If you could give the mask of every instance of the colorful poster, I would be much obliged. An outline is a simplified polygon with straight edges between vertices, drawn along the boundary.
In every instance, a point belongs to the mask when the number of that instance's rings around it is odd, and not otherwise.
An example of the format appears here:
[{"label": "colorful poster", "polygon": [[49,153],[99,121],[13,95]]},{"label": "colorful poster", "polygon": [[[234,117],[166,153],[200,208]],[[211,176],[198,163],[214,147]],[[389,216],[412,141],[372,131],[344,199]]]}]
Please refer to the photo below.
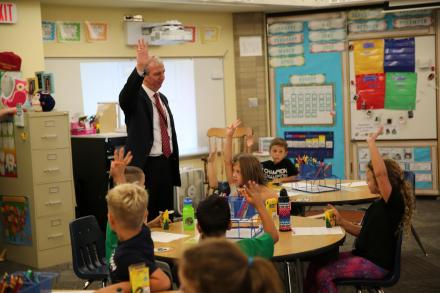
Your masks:
[{"label": "colorful poster", "polygon": [[384,72],[415,72],[415,38],[405,38],[403,39],[385,39],[384,64]]},{"label": "colorful poster", "polygon": [[355,75],[368,74],[372,74],[383,73],[384,55],[384,40],[369,40],[365,41],[354,41],[353,43],[355,70]]},{"label": "colorful poster", "polygon": [[98,41],[106,41],[108,37],[108,25],[107,23],[99,22],[92,22],[86,21],[85,20],[87,41],[89,42]]},{"label": "colorful poster", "polygon": [[7,177],[17,177],[16,149],[15,145],[14,126],[14,121],[8,121],[6,122],[0,122],[0,176]]},{"label": "colorful poster", "polygon": [[284,132],[284,137],[288,145],[288,157],[294,159],[307,157],[316,161],[323,161],[326,159],[333,158],[334,152],[334,133],[332,132],[311,131],[307,132],[293,131]]},{"label": "colorful poster", "polygon": [[0,202],[1,220],[2,228],[4,235],[4,241],[10,244],[19,245],[32,245],[32,231],[31,227],[29,203],[27,198],[22,196],[2,196]]},{"label": "colorful poster", "polygon": [[57,30],[58,36],[58,41],[61,42],[79,42],[81,39],[81,26],[80,22],[58,22]]},{"label": "colorful poster", "polygon": [[[416,179],[416,189],[433,189],[432,163],[431,147],[427,147],[379,147],[379,151],[381,155],[392,159],[399,163],[402,170],[411,171],[415,173]],[[369,161],[370,157],[368,148],[360,147],[358,150],[358,170],[360,179],[365,179],[366,165]]]},{"label": "colorful poster", "polygon": [[416,106],[417,80],[417,74],[409,72],[387,72],[386,75],[386,90],[385,103],[384,105],[386,109],[407,110],[415,110]]},{"label": "colorful poster", "polygon": [[385,76],[383,73],[364,75],[356,75],[356,93],[357,97],[356,102],[356,106],[357,110],[380,109],[384,109],[385,87]]},{"label": "colorful poster", "polygon": [[54,41],[55,41],[56,31],[56,26],[55,22],[51,21],[42,21],[42,25],[43,41],[47,42]]}]

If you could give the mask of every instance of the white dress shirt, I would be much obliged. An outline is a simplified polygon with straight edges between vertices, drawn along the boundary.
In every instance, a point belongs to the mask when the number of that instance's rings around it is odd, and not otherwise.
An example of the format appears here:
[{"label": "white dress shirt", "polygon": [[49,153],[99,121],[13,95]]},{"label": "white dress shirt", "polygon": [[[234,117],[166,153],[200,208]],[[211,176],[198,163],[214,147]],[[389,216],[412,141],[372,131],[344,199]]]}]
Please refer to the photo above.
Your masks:
[{"label": "white dress shirt", "polygon": [[[153,113],[153,135],[154,139],[152,147],[148,156],[159,156],[163,154],[162,149],[162,140],[160,127],[159,114],[158,110],[155,104],[156,104],[154,96],[155,92],[150,89],[143,84],[142,83],[142,87],[145,91],[150,99],[152,103]],[[167,131],[169,136],[171,153],[173,152],[172,136],[170,116],[165,105],[162,102],[160,98],[159,92],[156,93],[159,95],[159,101],[165,113],[167,121]]]}]

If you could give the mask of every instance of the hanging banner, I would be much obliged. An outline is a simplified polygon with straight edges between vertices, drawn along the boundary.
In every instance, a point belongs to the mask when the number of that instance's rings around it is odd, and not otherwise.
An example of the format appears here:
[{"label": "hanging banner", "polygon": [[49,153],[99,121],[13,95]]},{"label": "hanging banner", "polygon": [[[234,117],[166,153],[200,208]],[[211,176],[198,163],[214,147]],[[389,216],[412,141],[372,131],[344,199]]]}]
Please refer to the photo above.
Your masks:
[{"label": "hanging banner", "polygon": [[305,60],[304,56],[296,56],[294,57],[273,57],[269,58],[269,65],[272,67],[280,67],[297,66],[301,66],[305,64]]},{"label": "hanging banner", "polygon": [[309,40],[313,42],[317,42],[336,41],[346,40],[346,31],[344,30],[328,30],[326,31],[313,31],[309,32]]},{"label": "hanging banner", "polygon": [[359,22],[354,22],[350,23],[348,27],[349,33],[361,33],[368,32],[383,31],[387,29],[387,24],[385,20],[371,20],[367,21]]},{"label": "hanging banner", "polygon": [[271,34],[278,34],[295,33],[302,32],[303,30],[303,23],[301,22],[288,22],[284,23],[276,23],[269,25],[268,29],[268,33]]},{"label": "hanging banner", "polygon": [[304,39],[304,37],[302,33],[295,33],[297,34],[285,35],[281,35],[269,36],[268,39],[268,44],[271,45],[276,45],[295,44],[302,43]]},{"label": "hanging banner", "polygon": [[417,80],[417,74],[408,72],[390,72],[386,74],[386,88],[385,107],[386,109],[407,110],[415,110],[416,106]]},{"label": "hanging banner", "polygon": [[348,12],[348,19],[351,20],[361,20],[378,19],[382,19],[386,16],[385,15],[382,11],[382,9],[366,9],[362,10],[352,10]]},{"label": "hanging banner", "polygon": [[339,29],[343,29],[345,28],[346,22],[345,18],[339,18],[335,19],[317,20],[313,20],[308,22],[308,26],[309,30],[322,30]]},{"label": "hanging banner", "polygon": [[354,52],[355,72],[356,75],[367,74],[383,73],[384,55],[384,40],[355,41],[352,43]]},{"label": "hanging banner", "polygon": [[393,21],[393,27],[398,29],[405,28],[424,27],[433,25],[432,24],[432,17],[428,16],[424,17],[416,18],[398,18]]},{"label": "hanging banner", "polygon": [[384,109],[385,87],[385,76],[382,72],[378,74],[362,75],[356,76],[356,97],[357,95],[356,103],[356,110]]},{"label": "hanging banner", "polygon": [[384,72],[415,72],[415,38],[405,38],[403,39],[385,39],[384,64]]},{"label": "hanging banner", "polygon": [[311,74],[307,75],[291,75],[289,79],[291,84],[294,85],[302,85],[317,84],[321,84],[325,83],[326,77],[325,79],[325,74]]},{"label": "hanging banner", "polygon": [[301,44],[302,45],[284,46],[270,46],[268,49],[269,56],[273,57],[280,56],[282,56],[303,55],[304,53],[304,46]]},{"label": "hanging banner", "polygon": [[339,52],[344,51],[346,50],[346,46],[345,42],[339,42],[323,43],[319,43],[311,42],[310,45],[310,52],[312,53],[316,53],[335,52]]}]

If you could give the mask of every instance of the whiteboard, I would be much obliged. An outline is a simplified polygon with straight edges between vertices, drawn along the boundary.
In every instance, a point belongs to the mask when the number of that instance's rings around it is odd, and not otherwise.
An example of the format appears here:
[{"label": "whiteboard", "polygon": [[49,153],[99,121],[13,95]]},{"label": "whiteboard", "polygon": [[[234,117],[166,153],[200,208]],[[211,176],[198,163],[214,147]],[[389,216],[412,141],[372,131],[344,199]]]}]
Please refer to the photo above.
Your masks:
[{"label": "whiteboard", "polygon": [[[212,127],[225,127],[226,121],[224,86],[224,66],[222,57],[198,57],[196,58],[163,58],[166,72],[166,79],[160,91],[167,96],[176,124],[176,129],[179,139],[179,147],[182,153],[196,153],[203,152],[208,149],[207,130]],[[94,115],[98,102],[118,102],[119,93],[133,69],[136,61],[132,58],[45,58],[45,71],[53,73],[55,90],[54,97],[56,101],[56,111],[68,111],[71,117],[81,114]],[[84,68],[91,64],[101,63],[104,65],[94,67],[96,71],[88,72],[88,78],[93,82],[83,82],[84,74]],[[199,149],[185,149],[185,145],[193,145],[195,140]],[[189,125],[196,125],[189,134],[186,130]],[[194,93],[195,100],[188,97]]]},{"label": "whiteboard", "polygon": [[[349,50],[350,97],[351,136],[352,140],[364,140],[369,132],[373,132],[380,124],[384,125],[385,133],[378,138],[385,140],[414,139],[437,139],[436,98],[436,89],[435,78],[429,81],[428,76],[433,72],[431,66],[435,65],[435,36],[420,36],[415,38],[415,70],[417,77],[416,106],[412,113],[406,110],[373,109],[357,110],[355,98],[356,92],[356,80],[354,64],[354,55],[353,50]],[[350,41],[350,46],[354,43]]]}]

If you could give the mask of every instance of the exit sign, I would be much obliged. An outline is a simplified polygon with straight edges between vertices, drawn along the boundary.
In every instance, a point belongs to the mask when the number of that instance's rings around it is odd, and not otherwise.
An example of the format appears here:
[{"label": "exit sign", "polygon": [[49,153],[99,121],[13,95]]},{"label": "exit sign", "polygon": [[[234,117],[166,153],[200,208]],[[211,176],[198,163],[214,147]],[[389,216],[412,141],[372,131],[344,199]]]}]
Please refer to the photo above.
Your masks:
[{"label": "exit sign", "polygon": [[17,12],[16,5],[15,3],[7,2],[0,2],[0,23],[16,23],[17,21]]}]

